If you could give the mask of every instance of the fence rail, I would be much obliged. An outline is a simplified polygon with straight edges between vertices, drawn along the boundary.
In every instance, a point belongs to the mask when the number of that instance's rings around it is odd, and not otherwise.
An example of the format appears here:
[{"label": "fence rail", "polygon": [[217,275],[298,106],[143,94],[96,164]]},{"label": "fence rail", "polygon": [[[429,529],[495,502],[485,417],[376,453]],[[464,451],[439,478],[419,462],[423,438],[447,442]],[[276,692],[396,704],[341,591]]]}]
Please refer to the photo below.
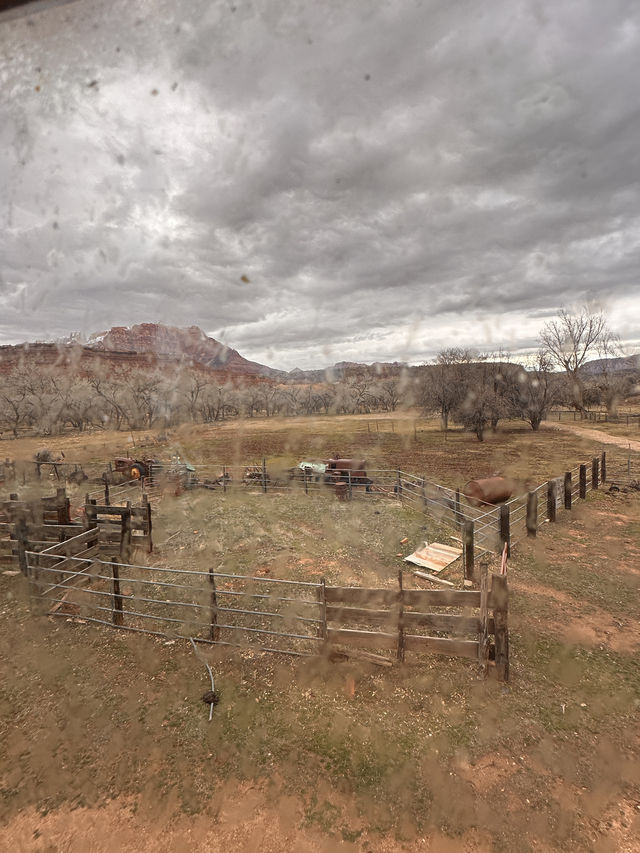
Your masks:
[{"label": "fence rail", "polygon": [[640,412],[625,412],[619,411],[615,414],[610,413],[605,410],[584,411],[582,412],[574,410],[553,410],[548,412],[547,417],[548,420],[567,421],[576,421],[606,422],[622,424],[629,426],[636,424],[640,427]]},{"label": "fence rail", "polygon": [[97,530],[93,529],[43,551],[26,551],[27,574],[37,609],[52,616],[77,616],[86,621],[162,636],[184,638],[209,643],[305,656],[329,653],[332,647],[389,650],[402,662],[407,652],[435,653],[475,660],[488,667],[491,661],[500,679],[508,679],[507,577],[491,576],[491,587],[485,573],[481,590],[432,590],[404,589],[400,571],[397,589],[369,589],[328,586],[323,582],[304,582],[210,571],[151,567],[104,560],[96,556]]}]

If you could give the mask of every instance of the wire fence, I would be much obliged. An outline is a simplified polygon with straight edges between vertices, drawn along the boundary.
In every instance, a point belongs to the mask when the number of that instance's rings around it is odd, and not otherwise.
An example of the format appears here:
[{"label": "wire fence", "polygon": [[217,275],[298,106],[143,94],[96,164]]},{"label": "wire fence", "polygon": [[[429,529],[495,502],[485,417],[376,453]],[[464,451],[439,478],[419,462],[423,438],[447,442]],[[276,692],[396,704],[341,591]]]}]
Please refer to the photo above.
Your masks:
[{"label": "wire fence", "polygon": [[[130,630],[186,639],[194,637],[201,641],[243,647],[257,645],[261,650],[300,654],[314,654],[323,639],[319,583],[285,580],[217,572],[144,566],[84,557],[70,557],[58,554],[54,547],[43,552],[26,551],[29,582],[38,607],[53,616],[75,616],[86,621],[117,626]],[[295,649],[291,649],[291,640],[296,640]]]},{"label": "wire fence", "polygon": [[[332,646],[391,650],[399,661],[405,660],[405,651],[429,652],[473,659],[488,667],[491,645],[498,678],[508,679],[508,650],[506,577],[492,577],[490,590],[486,574],[484,592],[467,590],[405,590],[399,573],[398,588],[367,589],[343,587],[326,587],[324,582],[307,582],[210,571],[153,567],[99,559],[87,547],[96,531],[86,531],[74,540],[56,544],[42,551],[26,551],[27,571],[34,609],[41,613],[165,637],[300,656],[314,656]],[[83,549],[78,556],[68,556],[71,549]]]},{"label": "wire fence", "polygon": [[547,420],[555,420],[559,422],[574,422],[587,421],[599,423],[601,422],[640,427],[640,412],[636,411],[619,411],[615,414],[602,410],[594,410],[581,412],[574,410],[555,410],[547,412]]},{"label": "wire fence", "polygon": [[426,477],[398,469],[374,469],[325,471],[312,465],[289,468],[266,463],[265,459],[251,463],[229,465],[216,463],[199,465],[197,471],[174,458],[152,466],[150,476],[116,485],[104,484],[88,492],[88,498],[109,505],[122,505],[159,497],[169,485],[177,490],[205,488],[225,492],[273,492],[296,491],[312,494],[334,489],[340,498],[355,500],[368,500],[384,497],[394,499],[450,528],[455,538],[461,536],[466,524],[473,523],[474,549],[481,553],[500,551],[507,536],[503,507],[507,507],[510,545],[516,544],[527,535],[534,509],[529,494],[535,494],[535,519],[541,524],[550,514],[549,484],[553,482],[556,511],[587,494],[598,482],[605,468],[608,481],[627,482],[640,475],[640,454],[630,453],[609,454],[605,463],[605,453],[589,465],[584,463],[575,466],[563,475],[507,500],[502,506],[465,499],[461,491],[430,481]]}]

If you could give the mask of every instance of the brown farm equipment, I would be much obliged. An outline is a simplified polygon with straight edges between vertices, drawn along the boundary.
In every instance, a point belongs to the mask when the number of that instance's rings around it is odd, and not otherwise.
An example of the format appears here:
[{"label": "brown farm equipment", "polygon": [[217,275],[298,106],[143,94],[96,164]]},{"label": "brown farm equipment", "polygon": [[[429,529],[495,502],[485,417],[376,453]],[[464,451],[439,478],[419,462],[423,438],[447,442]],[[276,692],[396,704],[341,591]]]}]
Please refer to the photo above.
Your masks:
[{"label": "brown farm equipment", "polygon": [[371,491],[372,481],[367,475],[365,459],[349,458],[333,458],[319,462],[302,462],[290,471],[290,479],[303,479],[309,482],[322,483],[336,487],[340,492],[349,487],[364,486],[367,492]]},{"label": "brown farm equipment", "polygon": [[366,463],[364,459],[343,458],[339,459],[332,459],[326,460],[325,482],[333,484],[343,483],[352,486],[364,486],[367,491],[371,491],[372,480],[367,476]]},{"label": "brown farm equipment", "polygon": [[116,457],[110,467],[110,473],[114,482],[123,481],[139,480],[152,477],[154,470],[158,468],[159,463],[155,460],[151,459],[136,459],[129,457]]}]

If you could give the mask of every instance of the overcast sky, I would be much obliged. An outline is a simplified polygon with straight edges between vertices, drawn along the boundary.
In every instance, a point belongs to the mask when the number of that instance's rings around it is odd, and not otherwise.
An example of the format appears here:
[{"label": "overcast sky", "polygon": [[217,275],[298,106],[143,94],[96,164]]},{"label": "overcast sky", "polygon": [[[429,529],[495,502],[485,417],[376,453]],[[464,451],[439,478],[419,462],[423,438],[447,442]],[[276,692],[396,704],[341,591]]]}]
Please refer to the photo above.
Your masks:
[{"label": "overcast sky", "polygon": [[634,352],[640,344],[640,4],[635,0],[509,0],[440,2],[348,0],[226,0],[80,0],[0,26],[0,343],[13,343],[148,321],[198,326],[251,358],[282,369],[320,367],[341,360],[423,362],[448,345],[524,350],[535,345],[538,330],[562,308],[593,300],[607,309],[611,324]]}]

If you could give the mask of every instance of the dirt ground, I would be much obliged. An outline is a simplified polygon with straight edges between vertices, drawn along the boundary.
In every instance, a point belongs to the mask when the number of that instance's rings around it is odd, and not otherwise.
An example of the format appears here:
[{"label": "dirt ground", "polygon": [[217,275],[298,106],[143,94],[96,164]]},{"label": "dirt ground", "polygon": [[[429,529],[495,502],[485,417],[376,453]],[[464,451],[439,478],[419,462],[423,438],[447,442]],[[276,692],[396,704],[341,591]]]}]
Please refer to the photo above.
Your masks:
[{"label": "dirt ground", "polygon": [[587,439],[596,439],[603,444],[613,445],[626,450],[630,450],[636,452],[640,452],[640,440],[633,437],[638,434],[637,427],[632,433],[630,428],[623,433],[619,434],[612,434],[605,430],[606,424],[595,424],[588,427],[579,424],[567,423],[560,423],[544,422],[545,428],[568,432]]},{"label": "dirt ground", "polygon": [[[509,564],[511,677],[508,686],[484,678],[474,662],[434,656],[384,668],[358,662],[297,661],[247,650],[232,655],[219,648],[208,654],[221,698],[210,723],[201,695],[209,687],[206,670],[187,644],[31,615],[20,577],[0,576],[0,848],[38,853],[116,850],[154,852],[179,850],[416,851],[524,853],[539,851],[636,852],[640,846],[640,495],[600,491],[540,529],[538,536],[515,547]],[[427,463],[444,474],[497,463],[548,478],[551,465],[587,454],[595,445],[566,433],[544,431],[538,437],[517,429],[478,446],[455,434],[446,438],[415,430],[411,421],[375,437],[358,421],[315,424],[292,435],[283,422],[246,426],[239,440],[232,429],[187,431],[174,438],[183,450],[203,460],[250,452],[276,456],[326,452],[333,446],[364,449],[390,465]],[[349,544],[360,523],[355,515],[338,561],[358,577],[357,548]],[[323,545],[300,570],[324,570],[332,558]],[[175,559],[176,551],[160,544],[158,559]],[[157,532],[171,536],[173,519],[169,514]],[[194,535],[184,549],[212,545]],[[391,538],[379,565],[393,559]],[[95,457],[103,451],[87,443],[82,452]],[[283,536],[273,523],[268,536]]]}]

